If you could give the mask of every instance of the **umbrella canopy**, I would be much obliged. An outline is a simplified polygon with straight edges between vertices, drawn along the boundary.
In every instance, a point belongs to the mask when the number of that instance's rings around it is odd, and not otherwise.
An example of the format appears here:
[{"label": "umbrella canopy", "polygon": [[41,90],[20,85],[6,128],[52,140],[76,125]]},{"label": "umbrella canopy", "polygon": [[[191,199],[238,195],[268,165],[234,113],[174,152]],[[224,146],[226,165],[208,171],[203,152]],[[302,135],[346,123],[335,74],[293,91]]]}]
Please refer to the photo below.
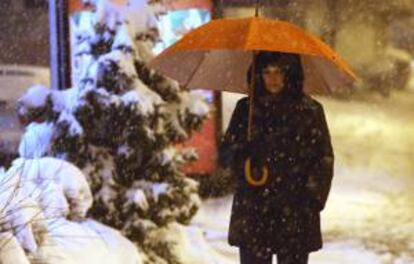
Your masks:
[{"label": "umbrella canopy", "polygon": [[346,62],[327,45],[316,37],[296,26],[287,22],[259,17],[239,19],[220,19],[214,20],[190,32],[175,44],[165,50],[150,62],[150,66],[158,70],[164,74],[176,80],[182,85],[190,89],[208,89],[244,93],[248,93],[248,87],[246,79],[246,73],[253,59],[253,51],[273,51],[300,54],[305,76],[304,91],[314,93],[330,93],[338,90],[350,88],[350,84],[357,78]]}]

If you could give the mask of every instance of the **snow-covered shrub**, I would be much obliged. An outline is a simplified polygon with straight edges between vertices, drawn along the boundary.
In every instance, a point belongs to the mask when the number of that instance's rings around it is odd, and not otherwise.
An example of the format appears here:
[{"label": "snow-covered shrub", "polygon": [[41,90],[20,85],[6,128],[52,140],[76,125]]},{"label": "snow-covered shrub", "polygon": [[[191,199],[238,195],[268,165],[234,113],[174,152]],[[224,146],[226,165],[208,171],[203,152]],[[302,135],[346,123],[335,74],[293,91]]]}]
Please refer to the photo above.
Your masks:
[{"label": "snow-covered shrub", "polygon": [[[77,23],[73,22],[73,33],[74,87],[64,91],[48,91],[41,101],[30,96],[32,88],[19,102],[18,107],[19,112],[30,117],[21,119],[38,122],[27,126],[20,150],[20,156],[30,158],[49,155],[69,161],[81,168],[88,178],[95,201],[90,211],[91,216],[120,230],[139,245],[148,254],[148,263],[157,263],[162,256],[156,251],[162,243],[166,249],[171,248],[169,242],[160,240],[159,244],[146,243],[150,232],[175,222],[187,224],[197,210],[200,202],[197,192],[197,183],[185,177],[179,168],[184,164],[196,158],[193,153],[175,146],[188,138],[194,130],[199,128],[208,114],[209,108],[203,97],[195,92],[182,91],[177,83],[148,68],[145,64],[152,55],[150,47],[155,35],[154,20],[149,8],[143,0],[130,1],[130,6],[142,5],[141,11],[131,13],[127,7],[125,13],[120,13],[109,5],[111,1],[95,1],[97,6],[95,11],[84,12],[77,17]],[[40,113],[42,118],[31,118],[33,112]],[[35,147],[38,141],[42,142],[39,148]],[[127,21],[132,16],[135,21]],[[38,100],[43,102],[39,107]]]},{"label": "snow-covered shrub", "polygon": [[67,217],[74,220],[80,220],[85,218],[87,210],[92,206],[92,195],[83,173],[73,165],[65,161],[54,158],[26,159],[20,158],[13,162],[11,168],[6,172],[2,171],[0,177],[0,232],[12,232],[24,250],[32,253],[37,251],[38,247],[44,240],[44,236],[47,232],[46,221]]},{"label": "snow-covered shrub", "polygon": [[113,264],[119,263],[126,264],[142,264],[141,258],[134,244],[122,236],[115,230],[90,219],[84,218],[87,210],[91,206],[92,196],[84,176],[80,170],[73,165],[63,160],[48,157],[37,159],[26,159],[20,158],[14,161],[11,168],[7,172],[1,171],[0,184],[0,263],[8,264],[23,263],[41,263],[50,264],[63,262],[68,263],[83,263],[87,256],[88,263]]},{"label": "snow-covered shrub", "polygon": [[0,263],[5,264],[30,264],[28,258],[27,258],[23,249],[20,245],[16,238],[15,238],[11,232],[4,232],[0,233]]},{"label": "snow-covered shrub", "polygon": [[44,222],[44,217],[42,211],[37,202],[33,200],[23,187],[24,181],[19,174],[13,173],[5,173],[3,170],[0,174],[0,233],[12,233],[15,237],[23,249],[29,252],[34,252],[38,249],[38,244],[43,242],[46,231],[46,226]]},{"label": "snow-covered shrub", "polygon": [[87,212],[92,205],[93,200],[90,188],[82,172],[75,166],[66,161],[50,157],[35,159],[30,159],[20,158],[14,161],[8,172],[9,175],[19,175],[21,187],[25,193],[37,202],[40,206],[46,218],[67,217],[74,220],[80,220],[85,218]]}]

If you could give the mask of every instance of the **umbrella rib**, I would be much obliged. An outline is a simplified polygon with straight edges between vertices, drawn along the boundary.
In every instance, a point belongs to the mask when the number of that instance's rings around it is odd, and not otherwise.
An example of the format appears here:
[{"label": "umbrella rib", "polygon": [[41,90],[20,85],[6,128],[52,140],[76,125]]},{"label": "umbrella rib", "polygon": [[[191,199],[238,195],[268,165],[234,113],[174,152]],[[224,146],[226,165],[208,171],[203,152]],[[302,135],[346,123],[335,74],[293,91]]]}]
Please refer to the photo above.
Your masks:
[{"label": "umbrella rib", "polygon": [[247,32],[248,32],[246,36],[244,50],[246,51],[250,49],[251,40],[251,36],[253,29],[252,30],[253,25],[252,27],[254,20],[252,19],[250,19],[250,23],[249,21]]},{"label": "umbrella rib", "polygon": [[197,64],[197,65],[193,70],[189,76],[184,86],[185,89],[187,89],[189,84],[200,67],[205,58],[207,52],[203,52],[203,55],[200,60]]}]

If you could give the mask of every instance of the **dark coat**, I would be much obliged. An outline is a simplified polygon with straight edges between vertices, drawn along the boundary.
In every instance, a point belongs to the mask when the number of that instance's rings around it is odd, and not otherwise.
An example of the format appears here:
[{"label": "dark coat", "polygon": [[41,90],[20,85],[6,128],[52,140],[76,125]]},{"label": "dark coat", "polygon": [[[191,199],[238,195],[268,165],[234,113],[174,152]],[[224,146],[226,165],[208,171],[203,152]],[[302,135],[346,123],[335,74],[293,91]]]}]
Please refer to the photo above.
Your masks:
[{"label": "dark coat", "polygon": [[[328,129],[321,104],[305,94],[298,99],[288,99],[281,96],[273,101],[255,105],[254,126],[255,136],[253,143],[247,144],[246,137],[248,118],[248,98],[243,98],[238,102],[220,148],[220,156],[219,160],[223,166],[230,166],[237,182],[233,203],[229,232],[229,244],[237,246],[245,246],[250,248],[270,251],[275,254],[284,250],[306,252],[316,251],[322,247],[322,239],[320,225],[320,212],[324,207],[330,188],[333,172],[333,153]],[[270,172],[269,179],[265,185],[257,187],[249,185],[245,179],[244,172],[244,160],[250,155],[254,157],[262,157],[261,163],[267,164]]]}]

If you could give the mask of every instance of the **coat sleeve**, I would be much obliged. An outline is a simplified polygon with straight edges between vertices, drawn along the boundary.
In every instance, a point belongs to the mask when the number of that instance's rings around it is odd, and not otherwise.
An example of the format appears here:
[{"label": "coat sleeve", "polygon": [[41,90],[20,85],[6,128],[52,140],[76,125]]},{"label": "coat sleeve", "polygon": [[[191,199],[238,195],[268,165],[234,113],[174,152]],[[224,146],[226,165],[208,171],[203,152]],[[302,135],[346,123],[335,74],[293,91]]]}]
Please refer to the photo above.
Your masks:
[{"label": "coat sleeve", "polygon": [[330,135],[324,112],[322,107],[319,103],[317,109],[314,113],[313,118],[314,118],[311,130],[311,142],[314,144],[315,158],[310,167],[308,179],[306,186],[312,200],[314,200],[320,211],[324,209],[331,187],[331,182],[333,177],[334,161],[334,157]]},{"label": "coat sleeve", "polygon": [[246,108],[247,110],[247,102],[246,98],[239,100],[237,104],[230,120],[229,125],[221,141],[219,148],[219,156],[218,160],[221,167],[228,167],[232,168],[243,153],[244,149],[247,139],[246,134],[247,136],[247,120],[248,118]]}]

